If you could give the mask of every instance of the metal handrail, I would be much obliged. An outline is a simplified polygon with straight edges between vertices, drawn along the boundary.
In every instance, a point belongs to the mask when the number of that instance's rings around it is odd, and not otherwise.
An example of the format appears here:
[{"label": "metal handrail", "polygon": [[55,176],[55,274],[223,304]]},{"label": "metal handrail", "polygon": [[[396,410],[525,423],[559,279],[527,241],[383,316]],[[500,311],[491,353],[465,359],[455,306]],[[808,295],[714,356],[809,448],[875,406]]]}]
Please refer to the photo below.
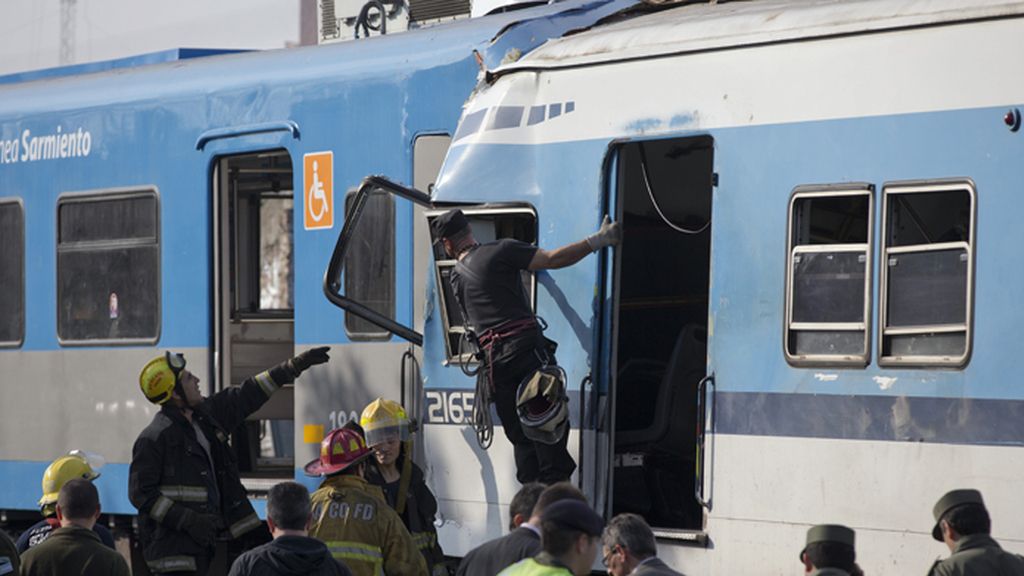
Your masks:
[{"label": "metal handrail", "polygon": [[[695,469],[695,479],[694,494],[697,501],[701,506],[711,510],[713,493],[711,468],[714,462],[713,431],[715,411],[715,395],[716,389],[714,372],[705,376],[698,384],[698,403],[697,448],[698,452]],[[708,383],[711,385],[711,398],[710,421],[708,417],[708,411],[705,402]],[[711,449],[707,451],[705,442],[708,430],[712,433],[712,440]],[[705,479],[708,479],[708,489],[705,494]],[[709,462],[705,469],[705,460]],[[709,457],[705,458],[706,453]]]}]

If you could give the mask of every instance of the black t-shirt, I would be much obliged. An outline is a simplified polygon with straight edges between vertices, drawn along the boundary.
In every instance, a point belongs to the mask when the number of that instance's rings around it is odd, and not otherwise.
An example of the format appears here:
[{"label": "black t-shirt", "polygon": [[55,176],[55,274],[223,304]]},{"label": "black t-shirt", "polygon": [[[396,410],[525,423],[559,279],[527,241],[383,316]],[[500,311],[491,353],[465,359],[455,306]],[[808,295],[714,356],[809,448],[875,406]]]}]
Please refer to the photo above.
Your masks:
[{"label": "black t-shirt", "polygon": [[505,322],[534,317],[520,271],[527,270],[537,250],[536,246],[514,239],[502,239],[475,247],[455,266],[451,276],[451,282],[457,299],[461,300],[470,324],[477,333],[481,334]]}]

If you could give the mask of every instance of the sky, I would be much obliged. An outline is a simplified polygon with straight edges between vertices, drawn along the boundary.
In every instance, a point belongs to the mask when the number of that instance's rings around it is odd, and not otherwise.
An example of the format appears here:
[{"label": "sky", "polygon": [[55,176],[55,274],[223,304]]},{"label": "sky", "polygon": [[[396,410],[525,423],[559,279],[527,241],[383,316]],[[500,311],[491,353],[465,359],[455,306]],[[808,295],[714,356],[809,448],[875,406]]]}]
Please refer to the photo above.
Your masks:
[{"label": "sky", "polygon": [[[300,0],[75,0],[75,63],[106,60],[174,48],[244,48],[257,49],[280,48],[299,41]],[[60,25],[61,9],[60,0],[0,0],[0,75],[60,65]]]}]

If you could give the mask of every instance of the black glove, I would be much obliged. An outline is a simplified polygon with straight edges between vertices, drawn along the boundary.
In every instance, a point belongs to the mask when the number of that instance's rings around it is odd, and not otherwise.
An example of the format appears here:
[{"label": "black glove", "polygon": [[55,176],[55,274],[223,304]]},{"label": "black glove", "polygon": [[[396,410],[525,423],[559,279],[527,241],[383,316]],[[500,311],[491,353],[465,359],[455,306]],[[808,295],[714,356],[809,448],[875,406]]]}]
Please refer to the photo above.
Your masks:
[{"label": "black glove", "polygon": [[312,366],[319,364],[326,363],[329,359],[328,353],[330,347],[319,347],[308,350],[289,360],[289,364],[295,377],[297,377],[304,371]]},{"label": "black glove", "polygon": [[185,510],[181,524],[182,530],[186,532],[198,545],[205,547],[209,547],[213,545],[216,539],[221,523],[218,516],[207,514],[200,514],[190,510]]}]

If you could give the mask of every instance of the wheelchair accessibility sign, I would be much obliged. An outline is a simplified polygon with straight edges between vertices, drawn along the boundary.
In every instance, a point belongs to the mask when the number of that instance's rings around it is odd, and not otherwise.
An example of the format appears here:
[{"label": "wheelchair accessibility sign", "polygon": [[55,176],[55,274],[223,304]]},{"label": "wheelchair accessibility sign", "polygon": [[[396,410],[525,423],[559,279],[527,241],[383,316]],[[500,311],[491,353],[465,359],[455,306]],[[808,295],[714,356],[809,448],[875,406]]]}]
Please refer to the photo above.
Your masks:
[{"label": "wheelchair accessibility sign", "polygon": [[309,153],[304,155],[304,229],[328,229],[333,227],[334,214],[333,191],[333,151]]}]

